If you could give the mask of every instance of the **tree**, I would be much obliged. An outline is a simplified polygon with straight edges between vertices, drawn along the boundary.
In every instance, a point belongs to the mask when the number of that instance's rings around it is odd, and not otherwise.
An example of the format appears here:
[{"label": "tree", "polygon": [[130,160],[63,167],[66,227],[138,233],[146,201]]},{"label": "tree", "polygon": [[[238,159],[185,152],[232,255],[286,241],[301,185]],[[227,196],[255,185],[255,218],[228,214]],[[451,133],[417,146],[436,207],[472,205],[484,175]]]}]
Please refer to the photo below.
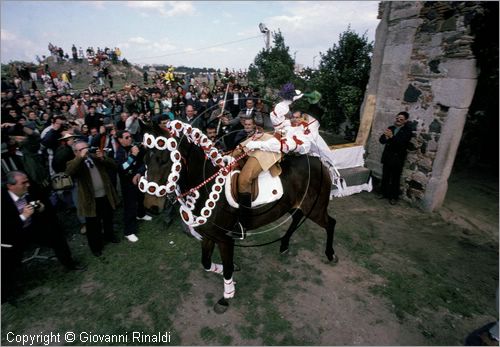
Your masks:
[{"label": "tree", "polygon": [[283,85],[289,82],[294,82],[296,78],[294,71],[295,63],[289,52],[289,48],[285,43],[282,33],[279,31],[273,33],[273,38],[274,46],[269,50],[263,50],[256,55],[254,62],[249,67],[248,77],[251,84],[260,88],[258,89],[265,89],[269,88],[274,89],[279,89]]},{"label": "tree", "polygon": [[326,127],[338,132],[344,122],[351,129],[357,130],[359,126],[359,114],[366,86],[368,82],[371,63],[371,55],[373,48],[373,43],[368,41],[366,33],[360,36],[352,30],[349,25],[346,31],[340,34],[338,44],[334,44],[325,54],[320,52],[321,58],[318,71],[311,74],[311,83],[322,95],[321,104],[325,110],[325,114],[322,120]]}]

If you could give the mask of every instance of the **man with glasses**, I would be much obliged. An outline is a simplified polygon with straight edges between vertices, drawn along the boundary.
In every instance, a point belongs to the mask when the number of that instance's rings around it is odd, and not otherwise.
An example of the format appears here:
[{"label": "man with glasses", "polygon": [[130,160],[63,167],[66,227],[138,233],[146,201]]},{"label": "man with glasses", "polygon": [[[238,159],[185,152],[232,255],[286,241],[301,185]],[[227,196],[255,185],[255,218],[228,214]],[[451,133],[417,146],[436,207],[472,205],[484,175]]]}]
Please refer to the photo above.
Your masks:
[{"label": "man with glasses", "polygon": [[412,136],[412,130],[408,123],[409,116],[408,112],[402,111],[397,114],[394,124],[388,127],[380,137],[379,142],[385,145],[381,160],[383,168],[381,187],[382,198],[389,199],[390,205],[396,205],[400,192],[400,179],[407,153],[407,148]]},{"label": "man with glasses", "polygon": [[120,146],[116,149],[115,160],[118,165],[118,170],[120,181],[124,206],[123,219],[124,217],[124,232],[125,238],[131,242],[137,242],[138,238],[136,234],[138,229],[137,220],[151,221],[152,217],[146,215],[143,202],[144,198],[144,194],[140,192],[137,185],[139,179],[145,172],[145,167],[142,160],[143,156],[138,146],[133,144],[133,139],[131,135],[127,130],[122,131],[118,131],[116,135]]},{"label": "man with glasses", "polygon": [[86,233],[89,246],[93,254],[97,257],[101,257],[105,241],[109,242],[118,243],[119,239],[115,236],[113,228],[113,212],[116,208],[118,201],[117,193],[112,184],[108,172],[110,170],[116,170],[116,164],[114,160],[104,155],[104,152],[98,149],[95,153],[89,153],[89,144],[80,140],[73,145],[73,149],[75,154],[75,158],[67,163],[66,168],[66,173],[78,181],[78,193],[77,212],[79,216],[85,217],[86,227]]}]

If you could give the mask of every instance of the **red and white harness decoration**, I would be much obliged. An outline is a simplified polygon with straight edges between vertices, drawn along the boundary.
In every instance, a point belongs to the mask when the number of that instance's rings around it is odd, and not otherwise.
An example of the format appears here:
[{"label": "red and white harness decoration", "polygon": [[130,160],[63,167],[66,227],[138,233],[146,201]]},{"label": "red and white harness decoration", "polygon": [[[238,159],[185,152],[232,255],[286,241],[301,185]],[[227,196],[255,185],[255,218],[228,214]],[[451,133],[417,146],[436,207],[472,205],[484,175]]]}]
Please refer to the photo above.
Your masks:
[{"label": "red and white harness decoration", "polygon": [[[146,180],[147,172],[140,178],[138,186],[141,192],[160,197],[170,193],[175,193],[181,206],[179,211],[183,220],[189,227],[193,228],[205,224],[212,213],[212,211],[219,199],[226,181],[226,177],[230,170],[229,164],[236,159],[229,156],[223,157],[213,145],[212,141],[198,129],[192,127],[188,124],[175,120],[167,123],[167,129],[170,133],[172,137],[155,136],[146,132],[144,136],[143,145],[150,149],[167,150],[171,151],[170,158],[172,162],[171,171],[168,177],[166,185],[160,185],[155,182],[150,182]],[[175,137],[180,137],[181,135],[186,137],[188,141],[197,145],[203,150],[207,158],[210,159],[213,165],[222,168],[217,173],[186,193],[182,194],[179,189],[178,182],[182,167],[181,160],[182,156],[178,150],[178,143]],[[197,201],[200,196],[198,189],[210,181],[215,180],[208,198],[200,212],[200,216],[195,216],[193,213]]]}]

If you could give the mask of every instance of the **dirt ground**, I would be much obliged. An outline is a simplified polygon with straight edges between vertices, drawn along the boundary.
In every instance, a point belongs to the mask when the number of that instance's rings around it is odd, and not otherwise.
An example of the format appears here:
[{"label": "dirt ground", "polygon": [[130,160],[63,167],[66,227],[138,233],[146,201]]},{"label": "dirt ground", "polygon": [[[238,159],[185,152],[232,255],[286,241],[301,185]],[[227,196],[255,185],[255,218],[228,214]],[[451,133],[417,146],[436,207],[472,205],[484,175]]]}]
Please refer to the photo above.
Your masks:
[{"label": "dirt ground", "polygon": [[[271,246],[264,257],[262,266],[255,267],[257,271],[287,272],[300,289],[286,295],[291,289],[287,283],[275,283],[284,295],[274,297],[279,315],[290,322],[295,341],[307,345],[462,345],[466,334],[495,319],[491,314],[473,314],[465,316],[442,307],[428,308],[429,302],[416,302],[421,308],[414,313],[398,317],[390,297],[375,294],[371,289],[375,285],[383,286],[387,279],[372,272],[352,259],[339,234],[348,231],[347,226],[370,229],[374,243],[382,244],[383,253],[373,252],[370,257],[387,268],[404,268],[418,273],[414,278],[415,284],[419,282],[418,272],[422,270],[413,257],[405,257],[405,248],[411,254],[416,251],[431,262],[439,258],[447,259],[439,264],[450,267],[444,271],[457,277],[457,291],[470,275],[466,272],[486,272],[497,269],[492,274],[483,273],[479,276],[493,276],[495,280],[480,284],[488,286],[490,292],[484,302],[494,306],[495,285],[498,281],[498,178],[487,179],[462,173],[450,178],[449,194],[443,207],[435,213],[424,213],[403,201],[394,207],[371,192],[333,200],[330,205],[331,214],[338,220],[336,250],[341,260],[336,266],[325,261],[321,245],[316,253],[302,248],[299,234],[321,232],[308,222],[295,234],[291,246],[295,251],[288,255],[289,263],[284,265],[277,255],[277,246]],[[200,305],[198,301],[208,293],[221,293],[222,279],[215,275],[193,270],[190,280],[193,285],[179,306],[175,321],[175,328],[181,335],[182,345],[195,345],[211,342],[192,332],[200,331],[207,325],[232,337],[231,345],[261,345],[269,342],[260,338],[246,338],[234,327],[243,326],[252,312],[245,306],[230,307],[223,315],[216,314],[208,304]],[[244,292],[246,277],[245,268],[249,266],[252,249],[240,250],[239,259],[243,271],[236,274],[237,288],[236,301],[246,301]],[[485,250],[492,263],[490,267],[482,267],[483,257],[467,256]],[[459,246],[463,243],[477,247],[466,255]],[[262,322],[260,328],[272,322]],[[266,296],[260,290],[258,296]]]},{"label": "dirt ground", "polygon": [[[87,331],[103,334],[143,331],[149,333],[171,331],[172,345],[462,345],[468,333],[494,320],[499,314],[494,308],[498,277],[498,178],[470,173],[453,174],[449,181],[449,193],[443,207],[434,213],[425,213],[402,200],[394,207],[371,191],[331,200],[329,212],[337,221],[334,246],[340,261],[336,264],[329,263],[324,254],[326,233],[309,221],[303,224],[291,239],[289,253],[279,254],[279,244],[255,248],[235,248],[235,261],[242,269],[235,273],[236,295],[225,314],[216,314],[213,308],[223,291],[222,276],[204,272],[199,261],[201,252],[198,242],[182,233],[178,221],[166,230],[158,218],[142,224],[139,242],[133,245],[127,242],[108,246],[105,250],[109,263],[102,263],[90,256],[85,236],[74,231],[70,244],[77,257],[89,265],[86,273],[65,274],[51,261],[31,262],[24,272],[25,286],[15,303],[2,304],[2,345],[7,331],[23,334],[44,332]],[[288,221],[280,230],[267,236],[268,242],[284,232]],[[264,240],[249,238],[244,243],[254,244]],[[69,226],[75,217],[67,215]]]}]

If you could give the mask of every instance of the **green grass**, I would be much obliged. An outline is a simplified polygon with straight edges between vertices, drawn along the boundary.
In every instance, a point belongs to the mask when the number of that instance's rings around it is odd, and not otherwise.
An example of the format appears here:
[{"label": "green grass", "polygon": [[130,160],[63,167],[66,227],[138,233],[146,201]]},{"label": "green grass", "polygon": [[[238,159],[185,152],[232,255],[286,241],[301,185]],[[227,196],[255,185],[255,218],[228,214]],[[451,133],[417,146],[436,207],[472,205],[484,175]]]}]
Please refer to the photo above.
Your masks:
[{"label": "green grass", "polygon": [[[373,293],[384,297],[389,301],[391,309],[402,322],[409,317],[418,317],[426,323],[420,325],[422,334],[435,343],[437,326],[431,324],[432,313],[442,310],[458,317],[471,317],[476,314],[497,315],[494,305],[494,289],[498,280],[498,252],[493,245],[456,236],[456,227],[447,223],[439,232],[430,228],[436,216],[426,215],[420,220],[413,221],[418,229],[402,228],[404,221],[396,221],[394,227],[398,231],[379,230],[360,219],[359,221],[351,219],[349,223],[344,224],[337,231],[336,239],[338,244],[345,248],[350,259],[384,279],[384,283],[374,285],[369,289]],[[407,241],[402,245],[391,238],[402,237],[398,233],[406,235]],[[417,229],[424,237],[417,236]]]}]

